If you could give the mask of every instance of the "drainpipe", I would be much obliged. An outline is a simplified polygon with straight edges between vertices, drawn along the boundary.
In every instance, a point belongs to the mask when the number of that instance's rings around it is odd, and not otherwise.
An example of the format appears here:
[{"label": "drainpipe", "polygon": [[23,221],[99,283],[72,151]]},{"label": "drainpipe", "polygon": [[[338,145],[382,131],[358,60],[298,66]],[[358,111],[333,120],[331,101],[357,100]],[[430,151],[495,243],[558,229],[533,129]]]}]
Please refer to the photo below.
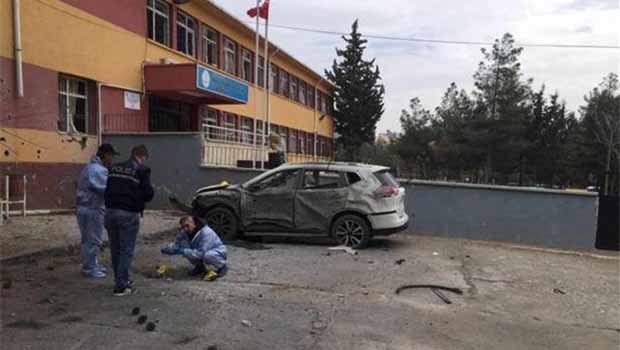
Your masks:
[{"label": "drainpipe", "polygon": [[97,117],[98,119],[97,124],[98,122],[97,131],[97,138],[98,145],[99,147],[102,143],[102,131],[103,127],[102,118],[102,97],[101,90],[102,84],[99,82],[97,82]]},{"label": "drainpipe", "polygon": [[318,127],[316,114],[318,107],[317,105],[318,101],[318,86],[324,79],[322,76],[321,79],[315,84],[314,89],[314,106],[313,110],[314,120],[314,143],[313,141],[314,150],[313,154],[315,159],[317,159],[317,147],[318,131]]},{"label": "drainpipe", "polygon": [[23,97],[24,95],[23,77],[22,56],[21,35],[20,12],[20,4],[19,0],[13,0],[13,22],[14,44],[15,65],[16,77],[16,83],[17,97]]}]

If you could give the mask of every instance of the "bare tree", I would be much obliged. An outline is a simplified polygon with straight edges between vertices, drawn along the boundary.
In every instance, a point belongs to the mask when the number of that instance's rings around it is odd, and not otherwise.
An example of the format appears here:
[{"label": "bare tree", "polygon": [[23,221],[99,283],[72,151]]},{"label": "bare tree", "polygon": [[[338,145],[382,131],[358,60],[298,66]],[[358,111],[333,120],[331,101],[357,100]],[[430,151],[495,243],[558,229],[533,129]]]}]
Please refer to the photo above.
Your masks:
[{"label": "bare tree", "polygon": [[609,178],[611,171],[612,156],[616,157],[619,165],[618,172],[618,178],[620,181],[620,115],[612,113],[601,112],[596,115],[594,119],[595,123],[594,122],[595,127],[593,133],[595,137],[595,141],[605,146],[607,151],[606,156],[605,178],[604,193],[607,196],[610,187]]}]

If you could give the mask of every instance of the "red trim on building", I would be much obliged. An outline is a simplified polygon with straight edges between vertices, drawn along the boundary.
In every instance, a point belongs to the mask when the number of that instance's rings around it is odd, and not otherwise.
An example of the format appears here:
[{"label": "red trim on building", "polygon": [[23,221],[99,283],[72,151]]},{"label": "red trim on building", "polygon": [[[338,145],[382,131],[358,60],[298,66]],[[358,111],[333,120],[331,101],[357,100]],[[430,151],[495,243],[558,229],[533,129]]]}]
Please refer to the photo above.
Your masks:
[{"label": "red trim on building", "polygon": [[133,32],[141,36],[146,37],[147,24],[146,19],[146,1],[134,0],[127,0],[123,1],[113,0],[61,0],[71,5],[95,16]]}]

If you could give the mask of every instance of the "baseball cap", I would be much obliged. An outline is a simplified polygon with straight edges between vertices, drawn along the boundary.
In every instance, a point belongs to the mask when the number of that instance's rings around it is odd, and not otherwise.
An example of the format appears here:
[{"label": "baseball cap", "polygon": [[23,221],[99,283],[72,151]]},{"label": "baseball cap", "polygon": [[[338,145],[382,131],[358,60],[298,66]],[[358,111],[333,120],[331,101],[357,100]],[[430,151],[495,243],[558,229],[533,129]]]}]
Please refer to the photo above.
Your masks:
[{"label": "baseball cap", "polygon": [[104,143],[99,146],[98,153],[104,154],[109,153],[118,156],[119,154],[110,143]]}]

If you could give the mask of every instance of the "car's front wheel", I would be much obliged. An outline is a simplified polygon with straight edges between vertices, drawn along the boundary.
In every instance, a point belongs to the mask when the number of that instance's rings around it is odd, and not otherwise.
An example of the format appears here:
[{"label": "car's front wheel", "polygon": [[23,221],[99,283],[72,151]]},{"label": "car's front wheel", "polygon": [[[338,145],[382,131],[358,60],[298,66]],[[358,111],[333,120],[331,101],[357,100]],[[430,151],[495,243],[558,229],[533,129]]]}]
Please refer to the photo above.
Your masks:
[{"label": "car's front wheel", "polygon": [[219,236],[222,240],[228,241],[235,240],[238,236],[238,222],[237,218],[232,211],[226,208],[221,207],[217,207],[207,211],[205,218],[210,228],[212,228]]},{"label": "car's front wheel", "polygon": [[332,237],[336,238],[341,245],[348,246],[355,249],[365,248],[370,240],[371,236],[369,225],[364,219],[359,216],[351,214],[347,214],[340,217],[333,223],[331,231]]}]

